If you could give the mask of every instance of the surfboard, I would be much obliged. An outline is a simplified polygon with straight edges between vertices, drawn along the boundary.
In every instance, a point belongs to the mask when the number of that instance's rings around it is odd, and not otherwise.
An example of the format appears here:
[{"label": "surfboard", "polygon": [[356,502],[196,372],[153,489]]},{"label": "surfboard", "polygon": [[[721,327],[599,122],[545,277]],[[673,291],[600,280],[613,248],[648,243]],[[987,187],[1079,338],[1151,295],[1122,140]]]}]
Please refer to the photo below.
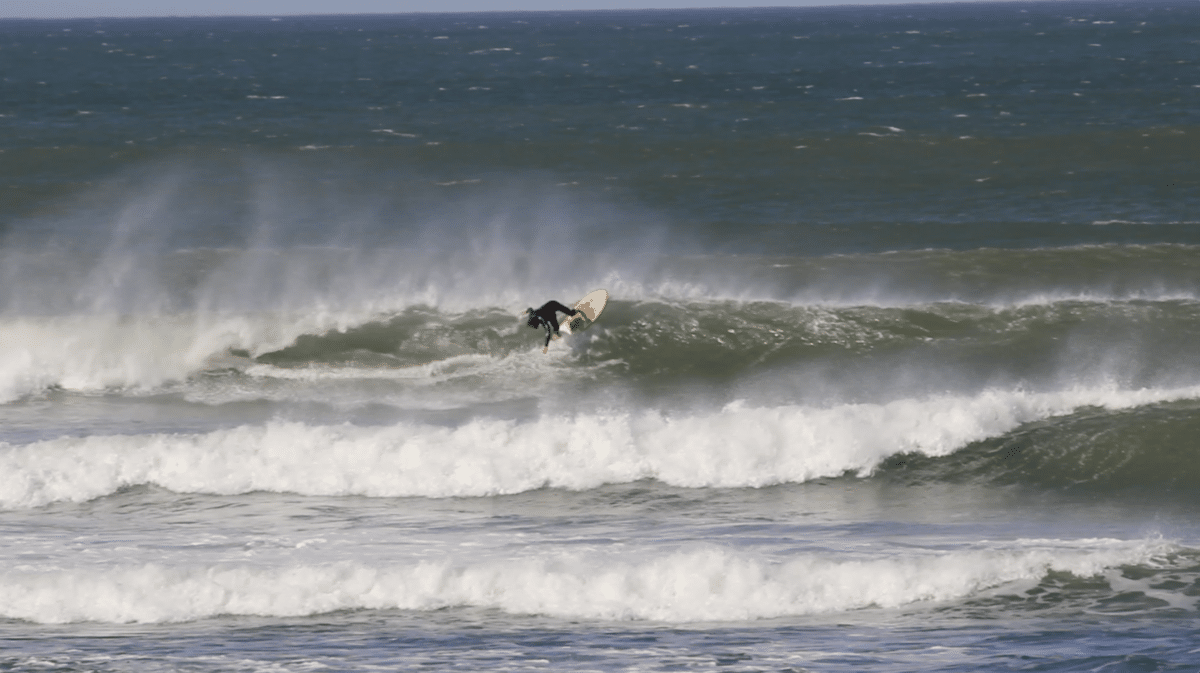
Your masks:
[{"label": "surfboard", "polygon": [[566,323],[560,326],[560,333],[571,334],[585,330],[598,319],[608,300],[608,294],[606,290],[598,289],[590,292],[575,304],[574,308],[582,314],[568,318]]}]

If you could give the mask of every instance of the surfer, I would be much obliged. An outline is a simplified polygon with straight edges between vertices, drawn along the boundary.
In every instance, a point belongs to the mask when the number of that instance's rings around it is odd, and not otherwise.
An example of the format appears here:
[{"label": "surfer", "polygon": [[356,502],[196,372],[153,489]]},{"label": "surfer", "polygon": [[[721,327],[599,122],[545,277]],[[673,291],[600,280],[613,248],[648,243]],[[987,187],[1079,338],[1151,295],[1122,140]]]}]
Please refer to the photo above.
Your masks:
[{"label": "surfer", "polygon": [[556,315],[558,311],[573,317],[580,312],[575,309],[570,308],[554,300],[551,300],[535,310],[531,307],[526,309],[524,313],[527,325],[531,328],[545,327],[547,334],[543,353],[548,352],[548,345],[552,337],[557,339],[561,336],[559,332],[559,325]]}]

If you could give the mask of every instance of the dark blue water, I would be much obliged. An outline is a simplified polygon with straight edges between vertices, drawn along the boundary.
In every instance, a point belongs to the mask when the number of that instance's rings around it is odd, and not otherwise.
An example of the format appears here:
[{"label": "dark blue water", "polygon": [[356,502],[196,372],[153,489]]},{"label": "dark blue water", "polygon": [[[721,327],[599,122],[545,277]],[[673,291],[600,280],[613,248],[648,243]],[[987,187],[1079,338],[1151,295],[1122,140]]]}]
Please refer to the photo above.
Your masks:
[{"label": "dark blue water", "polygon": [[[1181,2],[1024,2],[839,8],[0,22],[0,556],[0,669],[107,671],[345,670],[764,671],[1195,670],[1200,557],[1198,466],[1200,207],[1200,6]],[[551,298],[568,303],[599,287],[612,297],[598,323],[541,351],[542,338],[516,315]]]}]

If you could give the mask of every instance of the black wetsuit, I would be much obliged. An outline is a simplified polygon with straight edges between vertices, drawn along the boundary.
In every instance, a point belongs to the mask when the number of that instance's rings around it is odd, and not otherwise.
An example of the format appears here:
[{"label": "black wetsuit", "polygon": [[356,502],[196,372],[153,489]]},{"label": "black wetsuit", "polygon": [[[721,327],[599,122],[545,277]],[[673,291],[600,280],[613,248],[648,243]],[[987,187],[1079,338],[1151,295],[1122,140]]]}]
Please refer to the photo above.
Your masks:
[{"label": "black wetsuit", "polygon": [[[559,334],[559,324],[556,316],[556,312],[561,312],[571,316],[577,315],[579,311],[565,306],[557,301],[551,300],[533,312],[533,316],[539,319],[540,325],[546,328],[547,334],[545,345],[547,348],[552,336]],[[531,328],[538,325],[531,324]]]}]

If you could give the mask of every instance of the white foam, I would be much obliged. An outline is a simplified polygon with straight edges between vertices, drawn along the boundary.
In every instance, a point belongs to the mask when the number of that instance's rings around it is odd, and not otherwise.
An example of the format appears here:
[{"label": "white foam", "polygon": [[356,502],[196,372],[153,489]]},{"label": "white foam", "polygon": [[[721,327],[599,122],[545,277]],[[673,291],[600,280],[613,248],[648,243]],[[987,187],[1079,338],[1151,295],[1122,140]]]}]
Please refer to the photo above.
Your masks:
[{"label": "white foam", "polygon": [[768,558],[711,546],[663,552],[582,553],[546,552],[522,558],[422,560],[373,565],[356,562],[275,566],[240,563],[171,566],[160,564],[58,568],[11,567],[0,571],[0,616],[43,623],[96,622],[179,622],[221,615],[301,616],[348,609],[434,610],[454,606],[488,607],[514,613],[570,618],[651,620],[664,622],[739,621],[874,608],[895,608],[925,602],[959,600],[1015,582],[1040,580],[1050,570],[1094,577],[1122,564],[1152,564],[1173,545],[1151,541],[1088,540],[1064,545],[1048,541],[1002,549],[968,549],[939,553],[853,558],[805,554],[782,558]]},{"label": "white foam", "polygon": [[605,484],[651,479],[682,487],[755,487],[856,473],[867,476],[886,457],[903,451],[943,456],[974,442],[1012,430],[1021,424],[1091,405],[1118,409],[1175,399],[1200,397],[1200,387],[1132,390],[1099,387],[1040,393],[992,390],[971,396],[937,396],[899,400],[881,404],[849,404],[825,408],[806,406],[751,407],[736,403],[715,412],[671,415],[653,411],[543,416],[528,422],[476,418],[455,428],[407,422],[384,426],[318,425],[281,421],[198,434],[64,437],[22,445],[0,444],[0,507],[15,508],[96,498],[130,485],[153,484],[173,491],[224,494],[270,491],[318,495],[412,496],[439,497],[509,494],[547,487],[582,490]]},{"label": "white foam", "polygon": [[243,370],[247,375],[260,378],[293,380],[310,382],[332,380],[392,380],[419,381],[432,379],[443,380],[465,369],[469,375],[477,375],[480,369],[489,369],[498,359],[484,354],[469,354],[403,367],[371,368],[324,365],[314,365],[298,368],[289,368],[260,364],[249,365]]},{"label": "white foam", "polygon": [[316,312],[310,315],[260,314],[202,314],[132,316],[113,314],[84,314],[54,317],[6,317],[0,323],[0,403],[53,385],[76,391],[96,391],[112,388],[152,388],[208,368],[212,359],[232,349],[244,349],[256,355],[286,346],[300,335],[337,328],[340,317]]}]

